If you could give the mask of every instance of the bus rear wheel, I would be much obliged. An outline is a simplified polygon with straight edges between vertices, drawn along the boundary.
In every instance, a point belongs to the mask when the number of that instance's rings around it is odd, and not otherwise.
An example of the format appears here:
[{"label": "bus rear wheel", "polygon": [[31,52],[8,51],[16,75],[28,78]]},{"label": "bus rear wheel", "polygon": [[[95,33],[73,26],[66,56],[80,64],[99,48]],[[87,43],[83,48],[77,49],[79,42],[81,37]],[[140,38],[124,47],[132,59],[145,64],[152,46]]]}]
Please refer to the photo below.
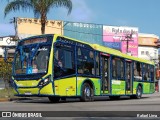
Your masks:
[{"label": "bus rear wheel", "polygon": [[51,103],[55,103],[59,102],[60,98],[61,97],[57,97],[49,96],[48,99],[49,99]]},{"label": "bus rear wheel", "polygon": [[82,87],[82,95],[80,99],[81,101],[85,102],[94,101],[94,94],[93,89],[90,85],[89,83],[84,83]]},{"label": "bus rear wheel", "polygon": [[133,95],[129,97],[135,99],[140,99],[142,96],[142,87],[140,85],[137,87],[136,94],[137,95]]}]

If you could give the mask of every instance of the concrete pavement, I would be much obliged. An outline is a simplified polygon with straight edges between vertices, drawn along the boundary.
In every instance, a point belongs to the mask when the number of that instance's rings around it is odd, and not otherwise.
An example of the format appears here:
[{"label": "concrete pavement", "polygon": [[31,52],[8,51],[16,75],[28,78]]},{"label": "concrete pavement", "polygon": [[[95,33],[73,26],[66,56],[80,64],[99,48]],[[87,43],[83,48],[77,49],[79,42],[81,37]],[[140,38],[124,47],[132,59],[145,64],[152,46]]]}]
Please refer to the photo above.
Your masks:
[{"label": "concrete pavement", "polygon": [[[10,101],[19,100],[28,100],[37,99],[38,98],[39,100],[39,97],[17,97],[13,98],[0,98],[0,102]],[[143,94],[142,97],[160,97],[160,92],[156,92],[152,94]]]}]

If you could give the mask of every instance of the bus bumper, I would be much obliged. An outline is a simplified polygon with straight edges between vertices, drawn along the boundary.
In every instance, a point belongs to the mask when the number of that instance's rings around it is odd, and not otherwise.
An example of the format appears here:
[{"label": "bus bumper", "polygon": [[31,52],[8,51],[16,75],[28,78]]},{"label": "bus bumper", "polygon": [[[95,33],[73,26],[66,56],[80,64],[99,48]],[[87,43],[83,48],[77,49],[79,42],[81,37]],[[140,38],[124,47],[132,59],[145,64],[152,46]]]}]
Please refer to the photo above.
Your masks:
[{"label": "bus bumper", "polygon": [[23,88],[16,88],[14,92],[14,95],[17,96],[49,96],[54,95],[52,83],[50,82],[49,84],[43,87],[37,87],[31,88],[33,87]]}]

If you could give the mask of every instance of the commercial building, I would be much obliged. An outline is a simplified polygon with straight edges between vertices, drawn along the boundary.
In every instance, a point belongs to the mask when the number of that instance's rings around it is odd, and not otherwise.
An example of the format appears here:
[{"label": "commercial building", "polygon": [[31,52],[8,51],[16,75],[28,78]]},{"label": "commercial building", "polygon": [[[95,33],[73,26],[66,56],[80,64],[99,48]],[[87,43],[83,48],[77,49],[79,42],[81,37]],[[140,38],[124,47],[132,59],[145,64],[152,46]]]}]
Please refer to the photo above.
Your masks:
[{"label": "commercial building", "polygon": [[[14,41],[13,40],[15,36],[1,36],[0,39],[0,57],[4,57],[4,47],[7,46],[16,46],[16,42]],[[11,55],[15,52],[14,51],[13,49],[9,51],[10,56]]]},{"label": "commercial building", "polygon": [[[17,35],[19,38],[20,39],[25,38],[30,36],[39,35],[41,34],[41,23],[40,19],[28,18],[16,18],[16,27],[17,25],[16,31]],[[48,20],[46,23],[46,27],[45,32],[46,34],[50,34],[54,33],[56,34],[63,35],[63,28],[62,30],[63,25],[63,21],[52,20]]]},{"label": "commercial building", "polygon": [[159,66],[158,51],[158,43],[157,45],[159,38],[159,36],[153,34],[139,33],[138,36],[138,57],[149,60],[155,62],[156,67],[156,71],[158,72],[156,75],[156,89],[158,92],[160,87],[159,76],[160,76],[158,70],[159,72]]}]

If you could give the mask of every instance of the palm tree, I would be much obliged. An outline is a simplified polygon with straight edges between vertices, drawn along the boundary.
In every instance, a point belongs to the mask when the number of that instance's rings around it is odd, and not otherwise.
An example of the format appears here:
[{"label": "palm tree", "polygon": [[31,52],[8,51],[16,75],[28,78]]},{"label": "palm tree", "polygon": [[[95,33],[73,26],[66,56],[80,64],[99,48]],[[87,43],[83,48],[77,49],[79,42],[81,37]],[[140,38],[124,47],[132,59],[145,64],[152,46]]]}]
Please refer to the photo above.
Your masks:
[{"label": "palm tree", "polygon": [[29,10],[33,10],[33,11],[35,18],[39,18],[40,16],[41,22],[41,33],[44,34],[45,34],[45,26],[47,19],[47,15],[51,9],[51,8],[56,7],[64,7],[68,9],[68,14],[70,14],[72,9],[72,1],[70,0],[14,0],[10,2],[6,5],[6,6],[4,10],[4,14],[6,18],[6,15],[12,11],[15,11],[13,12],[20,10],[26,11]]}]

